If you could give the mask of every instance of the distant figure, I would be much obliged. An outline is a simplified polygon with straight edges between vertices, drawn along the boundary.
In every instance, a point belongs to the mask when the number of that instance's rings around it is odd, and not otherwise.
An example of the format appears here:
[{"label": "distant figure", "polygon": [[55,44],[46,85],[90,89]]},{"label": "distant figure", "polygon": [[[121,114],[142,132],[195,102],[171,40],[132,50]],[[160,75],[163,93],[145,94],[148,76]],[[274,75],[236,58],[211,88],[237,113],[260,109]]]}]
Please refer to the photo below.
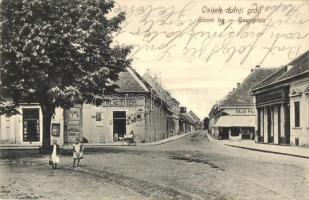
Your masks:
[{"label": "distant figure", "polygon": [[131,132],[129,134],[130,137],[133,138],[134,138],[134,133],[132,129]]},{"label": "distant figure", "polygon": [[57,169],[57,165],[60,161],[60,157],[59,159],[60,153],[60,148],[58,144],[57,145],[57,140],[54,138],[52,141],[53,144],[50,147],[50,160],[52,163],[51,162],[52,166],[52,169]]},{"label": "distant figure", "polygon": [[76,138],[75,143],[73,145],[73,167],[75,167],[76,159],[77,161],[77,167],[79,167],[80,159],[83,159],[83,154],[84,148],[83,150],[83,145],[80,143],[79,138]]},{"label": "distant figure", "polygon": [[128,140],[129,144],[135,143],[134,142],[134,134],[133,129],[129,134]]}]

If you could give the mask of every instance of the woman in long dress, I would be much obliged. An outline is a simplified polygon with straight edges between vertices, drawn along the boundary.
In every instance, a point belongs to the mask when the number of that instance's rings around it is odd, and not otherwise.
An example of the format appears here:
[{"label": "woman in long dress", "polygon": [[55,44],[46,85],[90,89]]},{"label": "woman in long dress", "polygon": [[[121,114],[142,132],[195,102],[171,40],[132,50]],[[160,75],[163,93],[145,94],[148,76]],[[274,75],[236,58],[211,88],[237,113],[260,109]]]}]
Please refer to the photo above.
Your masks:
[{"label": "woman in long dress", "polygon": [[57,140],[54,138],[52,141],[53,144],[51,145],[50,150],[50,159],[52,162],[52,169],[57,169],[57,165],[60,161],[60,157],[59,159],[60,153],[60,148],[58,144],[57,145]]},{"label": "woman in long dress", "polygon": [[79,138],[76,138],[75,143],[73,145],[73,167],[75,167],[76,159],[77,161],[77,167],[79,167],[80,159],[83,159],[83,154],[84,148],[83,150],[83,145],[80,143]]}]

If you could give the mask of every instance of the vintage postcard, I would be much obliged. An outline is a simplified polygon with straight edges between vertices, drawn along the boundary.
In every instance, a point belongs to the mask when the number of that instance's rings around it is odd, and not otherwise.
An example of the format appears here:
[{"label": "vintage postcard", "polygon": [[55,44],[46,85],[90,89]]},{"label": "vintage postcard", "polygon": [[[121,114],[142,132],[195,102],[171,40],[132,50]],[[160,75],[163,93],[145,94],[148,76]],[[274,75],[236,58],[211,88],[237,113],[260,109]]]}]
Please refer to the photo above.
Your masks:
[{"label": "vintage postcard", "polygon": [[145,199],[160,200],[174,199],[185,200],[283,200],[305,200],[309,198],[309,0],[90,0],[0,0],[0,199],[84,199],[129,200]]}]

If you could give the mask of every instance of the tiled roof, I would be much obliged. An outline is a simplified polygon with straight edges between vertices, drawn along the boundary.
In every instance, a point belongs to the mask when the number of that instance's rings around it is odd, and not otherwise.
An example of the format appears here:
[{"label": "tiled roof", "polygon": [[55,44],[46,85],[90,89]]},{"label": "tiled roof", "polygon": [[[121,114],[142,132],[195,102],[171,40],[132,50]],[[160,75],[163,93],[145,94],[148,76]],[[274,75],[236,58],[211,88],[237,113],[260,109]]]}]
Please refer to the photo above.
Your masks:
[{"label": "tiled roof", "polygon": [[120,87],[115,90],[118,92],[132,92],[136,93],[141,92],[150,92],[149,88],[146,84],[144,80],[142,78],[135,70],[131,68],[127,68],[124,72],[120,72],[119,75],[119,79],[114,83]]},{"label": "tiled roof", "polygon": [[198,116],[192,111],[189,111],[189,115],[197,122],[201,121],[200,120]]},{"label": "tiled roof", "polygon": [[274,84],[282,82],[296,76],[300,75],[304,73],[309,73],[309,51],[308,51],[285,66],[277,68],[276,67],[277,70],[273,73],[266,79],[254,87],[252,91],[253,91],[264,88],[264,87],[273,85]]},{"label": "tiled roof", "polygon": [[165,102],[169,102],[174,101],[179,102],[174,98],[157,82],[155,78],[153,78],[147,71],[143,76],[143,78],[151,87],[159,97],[160,98]]},{"label": "tiled roof", "polygon": [[250,90],[254,87],[260,82],[264,80],[266,78],[271,74],[277,70],[276,68],[271,68],[255,67],[249,75],[240,85],[240,86],[227,96],[225,100],[220,102],[222,108],[223,107],[244,106],[250,106],[254,104],[253,99],[250,95]]},{"label": "tiled roof", "polygon": [[192,119],[192,115],[191,117],[188,113],[180,113],[180,118],[184,121],[188,123],[193,125],[194,123],[195,125],[195,122],[193,118]]}]

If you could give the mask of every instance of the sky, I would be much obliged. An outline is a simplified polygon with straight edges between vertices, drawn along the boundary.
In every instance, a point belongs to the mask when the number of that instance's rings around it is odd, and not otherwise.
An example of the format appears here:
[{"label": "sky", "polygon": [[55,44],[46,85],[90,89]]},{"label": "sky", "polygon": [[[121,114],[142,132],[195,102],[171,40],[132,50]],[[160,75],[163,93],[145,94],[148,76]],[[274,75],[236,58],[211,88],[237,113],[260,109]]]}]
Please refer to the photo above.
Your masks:
[{"label": "sky", "polygon": [[122,30],[115,35],[115,44],[122,45],[132,45],[132,51],[130,55],[133,68],[142,75],[148,70],[160,77],[162,86],[166,89],[184,106],[193,111],[202,119],[208,115],[212,106],[234,88],[248,76],[252,68],[258,65],[262,67],[277,67],[285,65],[309,49],[309,1],[287,0],[238,0],[234,1],[224,0],[141,0],[117,0],[112,13],[126,12],[126,21],[122,23]]}]

